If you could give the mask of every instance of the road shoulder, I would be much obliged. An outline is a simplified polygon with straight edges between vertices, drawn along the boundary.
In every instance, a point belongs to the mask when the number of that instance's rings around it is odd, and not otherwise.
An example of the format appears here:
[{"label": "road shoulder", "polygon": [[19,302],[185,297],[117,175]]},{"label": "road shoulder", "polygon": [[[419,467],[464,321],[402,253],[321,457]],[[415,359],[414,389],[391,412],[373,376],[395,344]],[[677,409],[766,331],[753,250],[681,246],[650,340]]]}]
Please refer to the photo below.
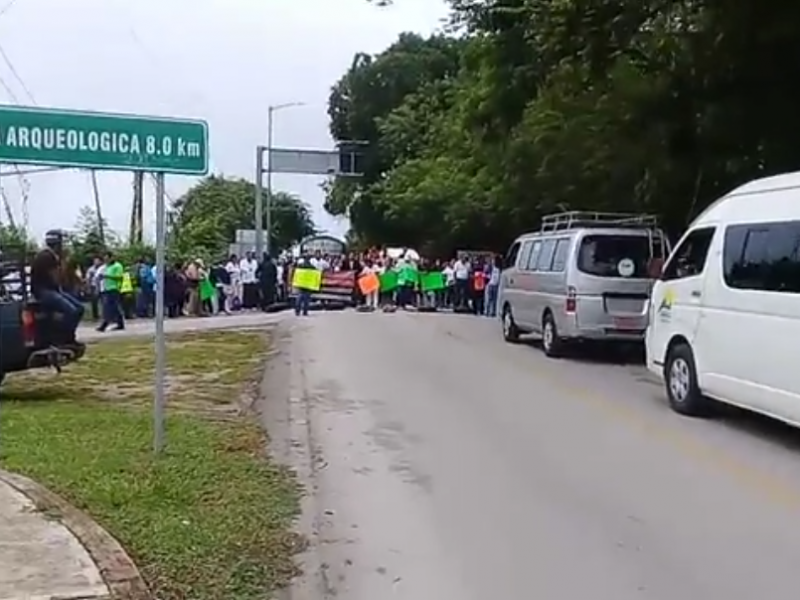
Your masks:
[{"label": "road shoulder", "polygon": [[320,452],[313,437],[311,397],[306,380],[306,366],[307,362],[301,338],[301,328],[308,325],[287,319],[276,326],[274,352],[267,365],[263,383],[259,411],[264,429],[269,432],[271,454],[276,461],[292,469],[302,487],[301,512],[296,524],[296,531],[305,541],[305,548],[296,558],[301,572],[289,586],[278,593],[281,600],[312,600],[328,596],[329,587],[326,575],[326,566],[320,558],[319,537],[321,511],[318,505],[318,471],[323,467]]}]

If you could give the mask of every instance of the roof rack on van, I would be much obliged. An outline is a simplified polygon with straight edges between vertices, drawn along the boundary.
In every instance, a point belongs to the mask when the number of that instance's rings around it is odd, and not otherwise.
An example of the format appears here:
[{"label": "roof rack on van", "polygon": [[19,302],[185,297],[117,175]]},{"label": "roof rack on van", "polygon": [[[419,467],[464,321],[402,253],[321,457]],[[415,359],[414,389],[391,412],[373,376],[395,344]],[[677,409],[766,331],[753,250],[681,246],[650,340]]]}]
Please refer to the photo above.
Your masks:
[{"label": "roof rack on van", "polygon": [[629,213],[613,213],[578,211],[570,211],[543,216],[540,231],[545,232],[561,231],[579,228],[603,227],[628,228],[641,228],[654,229],[658,227],[656,215]]}]

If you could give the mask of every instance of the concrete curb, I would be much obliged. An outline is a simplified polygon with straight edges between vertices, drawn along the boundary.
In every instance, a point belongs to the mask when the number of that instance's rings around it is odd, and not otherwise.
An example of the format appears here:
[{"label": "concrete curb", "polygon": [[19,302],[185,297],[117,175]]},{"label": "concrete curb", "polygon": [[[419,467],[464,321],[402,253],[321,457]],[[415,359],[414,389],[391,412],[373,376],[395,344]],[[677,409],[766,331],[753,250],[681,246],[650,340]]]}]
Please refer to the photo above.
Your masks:
[{"label": "concrete curb", "polygon": [[[38,509],[56,517],[78,540],[86,549],[97,566],[102,578],[110,590],[109,600],[153,600],[152,595],[134,563],[116,539],[87,515],[70,504],[62,498],[36,482],[26,477],[0,469],[0,480],[30,499]],[[107,600],[101,597],[96,600]]]},{"label": "concrete curb", "polygon": [[294,530],[303,537],[306,543],[304,550],[295,556],[302,573],[287,587],[278,591],[275,597],[281,600],[312,600],[329,597],[326,565],[321,561],[319,535],[320,525],[319,518],[320,512],[317,499],[317,481],[321,460],[318,450],[315,446],[311,410],[311,400],[304,370],[306,357],[299,339],[306,324],[301,322],[286,321],[279,325],[277,339],[279,347],[265,374],[263,399],[268,404],[261,406],[262,419],[270,437],[270,452],[278,462],[288,466],[294,471],[303,490],[301,502],[301,512]]}]

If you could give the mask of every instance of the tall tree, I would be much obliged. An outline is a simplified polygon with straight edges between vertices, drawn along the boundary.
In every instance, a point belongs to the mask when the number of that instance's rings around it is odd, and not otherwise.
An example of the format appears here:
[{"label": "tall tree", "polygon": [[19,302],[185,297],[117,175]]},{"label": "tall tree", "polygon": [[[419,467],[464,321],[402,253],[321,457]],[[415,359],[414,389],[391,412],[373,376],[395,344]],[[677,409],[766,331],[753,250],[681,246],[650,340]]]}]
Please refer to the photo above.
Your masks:
[{"label": "tall tree", "polygon": [[[255,186],[252,182],[239,178],[229,178],[214,175],[204,179],[176,201],[172,209],[172,226],[170,234],[170,246],[173,253],[184,258],[197,255],[209,258],[219,258],[227,253],[229,245],[235,241],[236,229],[255,229]],[[272,248],[278,250],[287,248],[316,231],[309,207],[298,198],[283,192],[274,192],[272,201],[273,213],[272,223],[273,227],[270,238]],[[266,191],[264,197],[265,205],[267,200]],[[266,219],[262,225],[266,228]]]},{"label": "tall tree", "polygon": [[794,116],[800,93],[788,76],[800,66],[800,5],[770,0],[744,0],[730,7],[713,0],[449,0],[454,34],[426,39],[406,35],[377,56],[359,55],[335,87],[330,99],[331,133],[368,140],[372,151],[370,168],[361,181],[339,179],[328,187],[327,210],[352,217],[353,236],[367,243],[412,244],[446,254],[459,246],[501,248],[521,231],[535,227],[544,212],[566,209],[646,211],[653,213],[676,235],[710,201],[747,179],[798,168],[797,145],[800,123]]},{"label": "tall tree", "polygon": [[109,229],[107,222],[102,222],[96,210],[88,206],[84,206],[80,209],[79,214],[68,241],[68,251],[71,259],[84,268],[90,264],[95,257],[102,256],[109,248],[119,246],[120,239]]},{"label": "tall tree", "polygon": [[0,255],[5,259],[16,261],[30,255],[36,250],[37,246],[36,242],[26,235],[25,231],[15,226],[0,223]]}]

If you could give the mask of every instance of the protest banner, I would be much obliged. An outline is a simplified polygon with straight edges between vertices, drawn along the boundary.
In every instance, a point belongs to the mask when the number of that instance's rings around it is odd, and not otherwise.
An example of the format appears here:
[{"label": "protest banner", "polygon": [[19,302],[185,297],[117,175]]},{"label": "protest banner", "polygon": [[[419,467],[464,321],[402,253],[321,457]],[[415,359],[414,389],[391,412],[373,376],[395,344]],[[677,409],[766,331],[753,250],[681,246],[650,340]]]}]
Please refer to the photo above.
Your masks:
[{"label": "protest banner", "polygon": [[302,268],[294,268],[292,274],[292,287],[313,292],[320,290],[322,282],[322,272],[316,269]]}]

